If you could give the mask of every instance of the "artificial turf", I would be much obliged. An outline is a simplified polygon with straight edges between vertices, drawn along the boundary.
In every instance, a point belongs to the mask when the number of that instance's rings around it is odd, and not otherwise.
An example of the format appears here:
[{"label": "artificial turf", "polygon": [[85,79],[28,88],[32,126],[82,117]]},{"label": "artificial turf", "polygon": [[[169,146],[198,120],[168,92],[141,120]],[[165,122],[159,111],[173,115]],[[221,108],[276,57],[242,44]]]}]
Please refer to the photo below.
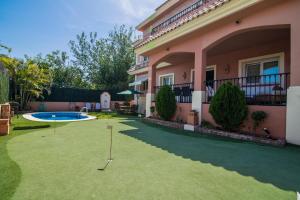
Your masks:
[{"label": "artificial turf", "polygon": [[[209,200],[220,199],[228,200],[235,199],[296,199],[296,191],[300,191],[300,148],[293,146],[278,148],[207,137],[192,137],[181,134],[173,134],[179,131],[147,125],[134,118],[114,118],[64,124],[37,130],[14,131],[11,136],[0,138],[0,199],[40,200],[45,199],[53,200],[70,199],[82,200],[91,199],[201,199]],[[113,125],[113,162],[103,171],[97,170],[104,165],[109,153],[109,131],[106,129],[107,125]],[[31,122],[21,121],[14,121],[15,127],[20,123],[28,123],[32,126]]]}]

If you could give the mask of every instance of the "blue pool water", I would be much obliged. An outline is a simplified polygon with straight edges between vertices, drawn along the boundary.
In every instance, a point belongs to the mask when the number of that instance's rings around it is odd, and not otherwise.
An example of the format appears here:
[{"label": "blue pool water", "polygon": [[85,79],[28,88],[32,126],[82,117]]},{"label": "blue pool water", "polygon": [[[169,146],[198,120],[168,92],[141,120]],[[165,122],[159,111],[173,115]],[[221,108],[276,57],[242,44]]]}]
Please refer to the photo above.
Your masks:
[{"label": "blue pool water", "polygon": [[46,112],[44,113],[36,113],[32,114],[32,117],[43,120],[52,121],[64,121],[75,120],[73,121],[79,120],[88,119],[89,117],[79,112]]}]

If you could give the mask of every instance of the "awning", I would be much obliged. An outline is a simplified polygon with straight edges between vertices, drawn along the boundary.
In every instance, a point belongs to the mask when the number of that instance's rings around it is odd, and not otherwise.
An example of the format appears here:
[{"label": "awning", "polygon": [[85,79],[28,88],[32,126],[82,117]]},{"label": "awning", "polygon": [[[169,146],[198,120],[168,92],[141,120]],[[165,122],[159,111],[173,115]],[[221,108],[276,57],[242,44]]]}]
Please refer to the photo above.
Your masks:
[{"label": "awning", "polygon": [[143,77],[139,79],[134,82],[129,84],[130,87],[135,86],[141,85],[142,83],[148,81],[148,77]]}]

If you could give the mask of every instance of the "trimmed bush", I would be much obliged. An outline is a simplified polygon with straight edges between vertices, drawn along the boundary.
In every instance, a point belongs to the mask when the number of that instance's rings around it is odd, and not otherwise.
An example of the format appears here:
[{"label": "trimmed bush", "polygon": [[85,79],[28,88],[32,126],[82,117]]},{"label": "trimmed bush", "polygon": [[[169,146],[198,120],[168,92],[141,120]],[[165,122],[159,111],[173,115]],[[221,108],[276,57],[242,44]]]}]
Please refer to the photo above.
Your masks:
[{"label": "trimmed bush", "polygon": [[156,108],[157,112],[162,119],[166,120],[170,120],[174,115],[176,111],[176,102],[175,95],[170,86],[165,86],[161,87],[157,95],[156,96]]},{"label": "trimmed bush", "polygon": [[240,88],[229,83],[225,83],[218,89],[215,95],[212,100],[209,110],[210,113],[213,117],[216,123],[221,126],[224,130],[229,131],[234,131],[239,129],[243,122],[247,118],[248,110],[247,106],[244,92],[240,90]]}]

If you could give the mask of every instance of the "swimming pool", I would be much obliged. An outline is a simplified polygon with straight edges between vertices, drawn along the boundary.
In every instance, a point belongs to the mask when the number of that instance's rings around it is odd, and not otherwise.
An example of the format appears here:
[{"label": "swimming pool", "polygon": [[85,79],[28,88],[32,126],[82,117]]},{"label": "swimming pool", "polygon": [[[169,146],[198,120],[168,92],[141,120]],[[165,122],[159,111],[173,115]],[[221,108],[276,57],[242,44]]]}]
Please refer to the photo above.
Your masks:
[{"label": "swimming pool", "polygon": [[96,119],[96,117],[90,116],[85,113],[77,112],[41,112],[39,113],[33,113],[25,114],[22,116],[26,119],[34,121],[49,122],[65,122],[84,121],[89,120]]}]

